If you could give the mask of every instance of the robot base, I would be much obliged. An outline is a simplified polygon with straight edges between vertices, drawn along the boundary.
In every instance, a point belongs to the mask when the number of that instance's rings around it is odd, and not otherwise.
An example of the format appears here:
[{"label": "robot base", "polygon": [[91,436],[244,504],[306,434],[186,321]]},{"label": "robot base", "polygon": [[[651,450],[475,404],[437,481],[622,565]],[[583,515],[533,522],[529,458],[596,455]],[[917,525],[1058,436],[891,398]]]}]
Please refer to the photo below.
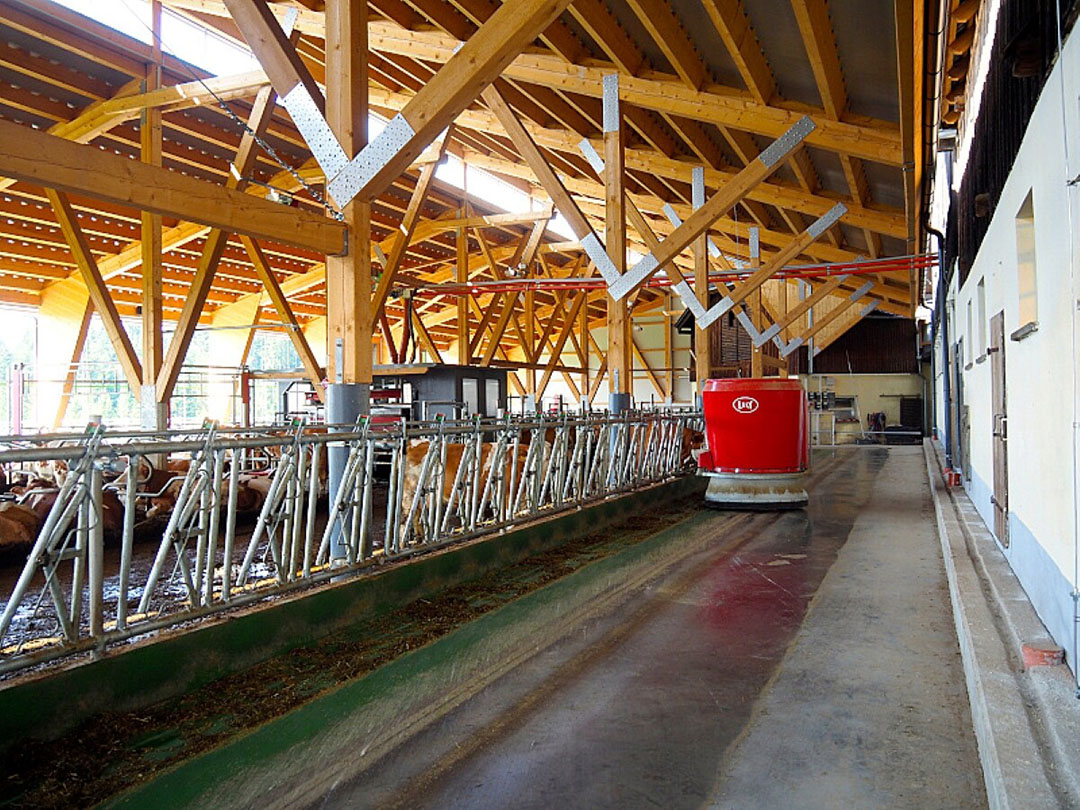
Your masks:
[{"label": "robot base", "polygon": [[706,506],[718,509],[749,511],[768,511],[798,509],[808,505],[808,495],[803,485],[805,473],[767,474],[701,472],[710,479],[705,496]]}]

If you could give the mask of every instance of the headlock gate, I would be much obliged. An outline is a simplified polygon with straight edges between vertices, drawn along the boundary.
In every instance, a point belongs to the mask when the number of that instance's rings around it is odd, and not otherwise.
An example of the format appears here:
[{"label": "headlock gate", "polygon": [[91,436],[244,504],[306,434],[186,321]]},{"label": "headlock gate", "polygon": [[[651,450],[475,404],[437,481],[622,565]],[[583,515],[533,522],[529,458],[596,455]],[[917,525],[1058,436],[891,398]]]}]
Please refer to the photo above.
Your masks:
[{"label": "headlock gate", "polygon": [[[685,474],[693,469],[693,449],[701,445],[699,411],[663,410],[612,415],[565,415],[555,418],[444,421],[382,425],[363,419],[352,425],[225,429],[208,422],[199,432],[115,433],[91,424],[84,433],[0,438],[0,462],[8,480],[31,480],[17,500],[45,491],[50,500],[21,570],[0,607],[0,674],[84,651],[97,655],[108,647],[168,627],[371,569],[374,565],[516,525]],[[344,455],[343,473],[333,498],[328,502],[328,455]]]}]

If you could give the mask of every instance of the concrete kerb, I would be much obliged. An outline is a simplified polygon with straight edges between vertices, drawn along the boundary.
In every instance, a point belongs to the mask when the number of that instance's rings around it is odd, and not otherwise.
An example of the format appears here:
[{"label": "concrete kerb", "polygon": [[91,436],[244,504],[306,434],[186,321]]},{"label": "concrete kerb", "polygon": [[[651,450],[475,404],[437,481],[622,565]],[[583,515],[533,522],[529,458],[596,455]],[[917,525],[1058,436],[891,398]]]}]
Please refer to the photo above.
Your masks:
[{"label": "concrete kerb", "polygon": [[995,808],[1077,806],[1075,789],[1057,764],[1065,760],[1044,731],[1044,721],[1029,710],[1030,690],[1021,682],[1020,645],[1015,615],[1005,618],[1014,609],[1002,599],[1002,582],[991,583],[983,557],[958,508],[956,495],[947,490],[930,440],[923,443],[928,479],[933,499],[944,564],[989,806]]}]

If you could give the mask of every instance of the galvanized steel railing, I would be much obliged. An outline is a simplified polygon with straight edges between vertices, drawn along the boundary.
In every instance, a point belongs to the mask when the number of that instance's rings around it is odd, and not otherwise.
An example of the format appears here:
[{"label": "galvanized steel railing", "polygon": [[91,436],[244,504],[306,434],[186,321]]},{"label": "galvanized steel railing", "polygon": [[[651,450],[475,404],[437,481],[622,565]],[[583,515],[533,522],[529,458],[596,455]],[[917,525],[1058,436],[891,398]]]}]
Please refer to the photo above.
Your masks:
[{"label": "galvanized steel railing", "polygon": [[[203,430],[166,433],[109,433],[94,424],[82,435],[0,437],[0,464],[7,469],[58,467],[56,498],[0,612],[0,673],[80,652],[98,652],[119,641],[367,569],[373,565],[515,525],[690,472],[688,434],[701,428],[699,412],[670,410],[613,416],[565,415],[556,419],[436,422],[378,426],[362,419],[357,425],[224,430],[209,422]],[[149,500],[166,494],[173,503],[166,523],[141,550],[136,545],[137,518]],[[147,462],[170,455],[190,459],[189,468],[152,493],[143,486]],[[102,503],[111,489],[124,507],[118,549],[107,562]],[[251,529],[241,526],[237,497],[254,475],[262,479],[265,495]],[[333,452],[344,458],[334,499],[326,502],[327,458]]]}]

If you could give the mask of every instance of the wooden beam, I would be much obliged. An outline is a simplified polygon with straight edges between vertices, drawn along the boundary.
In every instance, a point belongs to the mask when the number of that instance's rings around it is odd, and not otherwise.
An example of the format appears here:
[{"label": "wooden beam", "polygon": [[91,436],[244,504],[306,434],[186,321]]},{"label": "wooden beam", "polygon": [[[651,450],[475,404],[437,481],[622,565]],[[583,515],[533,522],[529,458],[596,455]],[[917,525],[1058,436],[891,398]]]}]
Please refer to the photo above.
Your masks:
[{"label": "wooden beam", "polygon": [[[899,132],[895,124],[863,117],[835,122],[811,107],[789,103],[762,104],[731,88],[707,85],[697,90],[690,88],[678,76],[643,70],[639,76],[621,74],[621,98],[625,103],[662,113],[681,116],[695,120],[743,130],[771,138],[778,137],[804,114],[810,115],[818,126],[807,140],[809,145],[890,165],[899,165],[901,161]],[[554,55],[528,52],[513,60],[502,73],[504,77],[594,98],[601,97],[602,77],[614,68],[600,61],[570,66]],[[373,48],[380,51],[443,62],[452,55],[457,42],[453,37],[430,31],[405,31],[392,24],[373,23],[371,31]]]},{"label": "wooden beam", "polygon": [[[325,100],[320,89],[265,0],[224,0],[233,20],[262,66],[277,93],[284,99],[298,85],[302,85],[320,111],[325,114]],[[328,17],[327,27],[332,23]]]},{"label": "wooden beam", "polygon": [[860,299],[853,294],[844,299],[838,303],[823,316],[819,319],[815,319],[814,323],[800,334],[796,339],[800,341],[800,345],[804,345],[816,334],[831,323],[852,306]]},{"label": "wooden beam", "polygon": [[[900,132],[903,167],[905,204],[908,226],[906,248],[909,255],[918,251],[922,212],[918,191],[922,186],[923,156],[922,121],[927,112],[921,103],[924,78],[923,69],[925,37],[923,33],[923,20],[922,7],[911,0],[894,0],[894,17],[896,36],[898,83],[898,108],[900,112]],[[911,273],[909,280],[911,295],[911,317],[914,317],[919,295],[915,274]]]},{"label": "wooden beam", "polygon": [[736,306],[745,300],[767,280],[783,268],[792,259],[802,253],[806,246],[815,240],[822,231],[815,226],[812,226],[790,242],[788,246],[772,256],[768,262],[756,270],[742,282],[737,283],[725,299],[730,302],[732,306]]},{"label": "wooden beam", "polygon": [[[344,206],[342,212],[349,229],[349,247],[344,256],[328,258],[326,267],[327,325],[327,351],[330,383],[371,383],[373,371],[372,351],[375,319],[372,296],[371,204],[367,199],[354,198]],[[333,0],[326,6],[326,45],[327,121],[334,138],[349,157],[368,146],[369,86],[367,26],[367,4],[361,0]],[[337,349],[338,340],[341,344],[340,361]]]},{"label": "wooden beam", "polygon": [[[626,199],[624,153],[625,134],[618,94],[619,76],[613,74],[605,78],[604,113],[604,142],[605,244],[616,275],[620,276],[625,272],[627,259],[626,230]],[[633,364],[631,347],[630,320],[627,296],[614,297],[609,294],[606,298],[607,324],[607,356],[609,375],[609,393],[613,395],[627,394],[632,399],[634,391],[632,371]]]},{"label": "wooden beam", "polygon": [[[471,360],[469,332],[469,312],[467,296],[459,296],[457,303],[457,361],[459,365],[468,365]],[[463,227],[457,230],[456,237],[456,274],[455,279],[460,285],[468,282],[468,231]]]},{"label": "wooden beam", "polygon": [[570,6],[570,13],[589,35],[593,39],[597,42],[611,61],[626,75],[636,75],[645,63],[644,57],[630,36],[617,20],[602,0],[577,0]]},{"label": "wooden beam", "polygon": [[567,221],[572,232],[578,240],[584,240],[595,235],[591,225],[520,121],[495,87],[490,85],[483,93],[483,98],[497,118],[523,159],[536,176],[540,184],[550,196],[556,208]]},{"label": "wooden beam", "polygon": [[[754,329],[759,332],[762,330],[763,316],[762,288],[760,285],[748,296],[749,306],[749,316]],[[763,347],[758,345],[751,345],[751,378],[760,378],[764,376],[763,359]],[[751,228],[750,243],[751,256],[750,268],[757,271],[761,264],[760,251],[760,245],[756,228]]]},{"label": "wooden beam", "polygon": [[638,287],[661,267],[670,262],[695,239],[706,232],[713,222],[728,211],[754,187],[779,168],[803,139],[811,124],[809,120],[805,119],[791,133],[776,141],[743,169],[728,183],[696,210],[662,242],[658,250],[654,250],[630,271],[632,281],[627,286],[627,292]]},{"label": "wooden beam", "polygon": [[768,105],[775,93],[774,81],[761,47],[739,0],[702,0],[704,6],[735,64],[747,88],[759,104]]},{"label": "wooden beam", "polygon": [[227,230],[261,239],[267,239],[322,253],[335,254],[340,252],[344,243],[344,225],[301,209],[290,208],[225,187],[109,153],[91,146],[77,144],[18,124],[0,121],[0,174],[26,182]]},{"label": "wooden beam", "polygon": [[553,346],[550,351],[548,364],[544,371],[537,389],[537,399],[541,398],[556,367],[559,363],[563,350],[570,335],[577,324],[577,319],[582,306],[586,301],[587,293],[583,291],[576,294],[569,310],[563,312],[563,324]]},{"label": "wooden beam", "polygon": [[163,87],[159,84],[146,87],[144,92],[132,92],[132,87],[139,89],[142,79],[121,88],[112,98],[91,104],[71,120],[59,122],[48,129],[50,134],[78,143],[88,143],[123,122],[137,118],[147,111],[153,111],[159,114],[176,112],[194,107],[253,96],[269,82],[265,73],[260,70],[226,76],[214,77]]},{"label": "wooden beam", "polygon": [[645,28],[686,85],[696,90],[702,86],[707,77],[706,68],[681,23],[672,10],[667,0],[627,0],[628,5]]},{"label": "wooden beam", "polygon": [[505,295],[503,307],[498,320],[491,330],[491,335],[480,364],[483,367],[489,366],[494,358],[500,342],[513,313],[520,293],[515,290]]},{"label": "wooden beam", "polygon": [[634,357],[636,357],[657,394],[663,400],[667,397],[667,392],[631,334],[630,343]]},{"label": "wooden beam", "polygon": [[420,315],[414,308],[412,312],[413,321],[418,339],[425,349],[438,364],[443,364],[444,361],[428,330],[424,324]]},{"label": "wooden beam", "polygon": [[[749,191],[745,199],[798,211],[811,216],[821,216],[843,197],[830,192],[809,193],[798,186],[777,182],[763,182]],[[626,151],[626,167],[637,172],[650,172],[659,177],[682,183],[689,183],[693,165],[684,159],[670,159],[656,153],[630,146]],[[869,228],[884,235],[903,237],[906,232],[906,221],[902,211],[878,205],[869,210],[851,203],[845,222],[856,227]],[[532,180],[534,174],[529,167],[470,152],[469,164],[514,177]],[[529,128],[537,145],[563,153],[578,153],[579,141],[564,133],[557,133]],[[594,181],[582,178],[564,180],[565,188],[576,194],[597,198],[602,196],[601,186]],[[731,182],[736,172],[728,168],[716,169],[705,167],[706,186],[717,189]],[[642,195],[637,195],[640,204],[647,210],[658,210],[661,203],[650,195],[647,201]],[[731,217],[723,217],[717,221],[728,227],[735,227]],[[685,206],[676,202],[673,207],[685,210]],[[767,241],[766,232],[763,228],[763,241]]]},{"label": "wooden beam", "polygon": [[588,400],[591,405],[606,375],[607,367],[607,360],[606,356],[602,356],[600,365],[590,386],[588,392]]},{"label": "wooden beam", "polygon": [[788,309],[786,314],[773,326],[779,328],[780,337],[784,337],[783,331],[787,329],[806,313],[811,308],[838,290],[847,277],[839,276],[818,285],[811,295],[801,301],[794,307]]},{"label": "wooden beam", "polygon": [[846,110],[847,96],[826,0],[791,0],[792,6],[826,114],[833,120],[839,120]]},{"label": "wooden beam", "polygon": [[121,320],[115,305],[102,278],[73,208],[65,195],[52,189],[46,189],[46,193],[52,205],[58,221],[81,273],[95,308],[102,320],[119,362],[136,400],[141,399],[142,372],[141,365]]},{"label": "wooden beam", "polygon": [[[498,308],[503,293],[496,293],[481,312],[477,313],[480,318],[469,345],[469,359],[466,364],[470,364],[481,344],[484,336],[490,326],[491,320]],[[471,305],[475,308],[480,309],[471,295],[465,298],[467,305]]]},{"label": "wooden beam", "polygon": [[[163,360],[162,257],[162,219],[159,214],[143,211],[140,215],[141,238],[142,330],[142,385],[154,386]],[[158,167],[162,166],[162,122],[160,109],[148,108],[143,110],[140,127],[141,157],[145,163]],[[145,89],[149,91],[158,89],[161,84],[161,52],[158,38],[154,38],[152,54],[156,58],[146,66]],[[160,0],[154,0],[151,6],[152,32],[160,38],[162,10]]]},{"label": "wooden beam", "polygon": [[[536,49],[521,53],[502,69],[502,77],[592,98],[600,98],[602,77],[618,66],[622,73],[622,99],[625,103],[666,114],[676,115],[776,138],[804,114],[811,114],[818,126],[808,141],[809,145],[894,166],[902,163],[899,129],[893,122],[849,115],[842,121],[832,121],[812,107],[791,102],[759,103],[739,89],[707,83],[699,90],[691,89],[678,75],[642,70],[640,65],[624,65],[591,59],[571,66],[561,56]],[[407,30],[395,22],[372,21],[369,29],[373,51],[444,64],[454,56],[462,39],[433,29]],[[601,0],[576,0],[570,11],[580,20],[599,20],[605,27],[612,18]],[[221,15],[226,11],[216,0],[170,0],[177,7],[197,7],[200,11]],[[317,15],[297,21],[298,28],[321,37],[322,27]],[[602,37],[597,40],[603,49],[609,47],[610,41]],[[635,57],[632,46],[625,57],[632,61]]]},{"label": "wooden beam", "polygon": [[[709,284],[709,261],[707,239],[707,233],[703,232],[691,242],[694,265],[694,293],[703,309],[708,310],[710,305]],[[695,318],[694,343],[694,356],[695,378],[698,396],[703,394],[706,381],[711,376],[712,364],[709,325],[704,327]],[[704,174],[702,170],[699,180],[693,183],[693,203],[695,212],[701,209],[705,201]]]}]

